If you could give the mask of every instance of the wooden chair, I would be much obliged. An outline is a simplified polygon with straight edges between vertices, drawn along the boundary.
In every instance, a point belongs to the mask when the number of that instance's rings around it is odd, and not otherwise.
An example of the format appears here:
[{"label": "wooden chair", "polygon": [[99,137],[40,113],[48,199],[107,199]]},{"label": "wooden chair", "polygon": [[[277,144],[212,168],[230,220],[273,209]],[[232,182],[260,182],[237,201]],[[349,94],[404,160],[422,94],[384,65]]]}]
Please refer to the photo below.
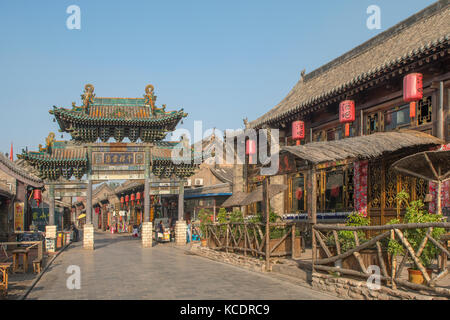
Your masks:
[{"label": "wooden chair", "polygon": [[42,259],[36,258],[38,259],[34,259],[32,263],[33,263],[33,272],[38,274],[41,273],[42,265]]},{"label": "wooden chair", "polygon": [[[12,251],[13,255],[13,273],[21,272],[26,273],[28,269],[28,253],[29,253],[28,249],[16,249]],[[19,264],[21,254],[23,258],[23,262],[22,267],[21,269]]]},{"label": "wooden chair", "polygon": [[9,263],[0,263],[0,273],[2,276],[2,280],[0,283],[0,291],[4,297],[5,296],[7,295],[8,287],[8,270],[10,267],[12,263],[8,262]]}]

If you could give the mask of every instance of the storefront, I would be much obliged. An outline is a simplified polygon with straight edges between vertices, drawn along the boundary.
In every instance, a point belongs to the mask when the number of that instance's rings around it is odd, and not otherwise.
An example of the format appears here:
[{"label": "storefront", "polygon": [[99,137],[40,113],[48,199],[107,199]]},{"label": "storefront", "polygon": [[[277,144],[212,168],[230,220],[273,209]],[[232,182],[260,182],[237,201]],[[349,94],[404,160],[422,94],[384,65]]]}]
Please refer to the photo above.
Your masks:
[{"label": "storefront", "polygon": [[[271,205],[278,214],[293,214],[307,216],[313,201],[318,214],[337,216],[357,210],[369,215],[373,224],[384,224],[393,218],[400,216],[404,209],[397,204],[396,195],[403,190],[407,191],[411,200],[424,199],[426,194],[433,194],[433,187],[423,180],[404,176],[392,171],[390,165],[399,158],[450,143],[450,85],[448,39],[441,24],[447,22],[450,7],[433,4],[426,10],[421,11],[318,69],[302,74],[299,81],[282,101],[271,110],[253,121],[246,122],[246,129],[278,129],[280,148],[287,152],[280,157],[280,172],[269,180],[288,185],[283,201],[271,201]],[[259,176],[260,165],[247,164],[244,170],[246,191],[251,192],[260,184],[263,177]],[[260,212],[260,204],[254,204],[248,207],[249,214]],[[316,190],[311,201],[309,192],[313,183]],[[405,131],[416,132],[401,136],[395,136]],[[444,193],[449,193],[448,186],[443,186]],[[410,37],[420,32],[421,37]],[[314,180],[310,177],[314,168]]]}]

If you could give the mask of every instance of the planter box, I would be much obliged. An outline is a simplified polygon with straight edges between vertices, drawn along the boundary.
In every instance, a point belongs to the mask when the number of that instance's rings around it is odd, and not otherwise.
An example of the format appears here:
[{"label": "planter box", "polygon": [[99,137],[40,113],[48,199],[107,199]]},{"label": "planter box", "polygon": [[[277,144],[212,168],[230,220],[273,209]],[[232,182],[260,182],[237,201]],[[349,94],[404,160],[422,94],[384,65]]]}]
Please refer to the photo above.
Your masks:
[{"label": "planter box", "polygon": [[[289,235],[273,252],[274,255],[282,256],[291,255],[292,249],[292,243],[291,238]],[[301,236],[295,237],[294,251],[295,257],[299,257],[301,254]],[[218,247],[216,243],[213,239],[209,238],[207,244],[209,248],[216,248]],[[278,243],[279,239],[270,239],[270,247],[271,249]],[[245,243],[243,238],[238,243],[238,247],[244,248]],[[235,250],[229,249],[229,252],[243,253],[243,250]],[[218,239],[223,243],[225,242],[225,238]],[[255,255],[254,253],[248,252],[250,254]],[[264,253],[264,245],[262,250]],[[248,243],[247,246],[248,248]]]},{"label": "planter box", "polygon": [[[288,236],[274,251],[272,254],[277,255],[277,254],[282,255],[291,255],[292,253],[292,237]],[[294,248],[294,256],[298,258],[301,254],[301,239],[300,235],[295,237]],[[270,239],[270,249],[271,249],[278,243],[280,239]]]},{"label": "planter box", "polygon": [[[359,252],[362,260],[366,268],[371,265],[376,265],[381,268],[379,261],[378,254],[376,249],[364,249]],[[342,260],[342,268],[362,272],[358,262],[354,255],[352,255],[343,259]],[[391,265],[389,257],[387,251],[382,251],[383,260],[387,270],[388,274],[391,274]],[[322,248],[318,248],[318,256],[320,260],[328,257]],[[332,255],[337,255],[335,247],[328,247]],[[328,266],[335,266],[335,263],[329,263]]]}]

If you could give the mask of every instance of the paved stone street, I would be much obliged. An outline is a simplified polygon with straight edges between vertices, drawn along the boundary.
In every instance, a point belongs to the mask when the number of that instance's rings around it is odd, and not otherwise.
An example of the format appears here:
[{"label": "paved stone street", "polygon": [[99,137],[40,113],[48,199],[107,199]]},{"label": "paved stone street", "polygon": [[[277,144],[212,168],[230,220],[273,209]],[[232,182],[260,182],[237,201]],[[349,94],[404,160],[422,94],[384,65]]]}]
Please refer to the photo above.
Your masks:
[{"label": "paved stone street", "polygon": [[[58,257],[29,294],[27,299],[185,299],[284,299],[288,300],[313,299],[335,299],[334,297],[289,282],[270,275],[261,274],[193,255],[186,254],[185,251],[175,248],[170,244],[158,244],[150,249],[142,249],[140,239],[135,239],[128,235],[114,235],[103,233],[95,233],[95,252],[81,249],[81,242],[74,243]],[[70,275],[65,273],[69,265],[79,265],[81,270],[81,289],[68,290],[66,286],[67,279]]]}]

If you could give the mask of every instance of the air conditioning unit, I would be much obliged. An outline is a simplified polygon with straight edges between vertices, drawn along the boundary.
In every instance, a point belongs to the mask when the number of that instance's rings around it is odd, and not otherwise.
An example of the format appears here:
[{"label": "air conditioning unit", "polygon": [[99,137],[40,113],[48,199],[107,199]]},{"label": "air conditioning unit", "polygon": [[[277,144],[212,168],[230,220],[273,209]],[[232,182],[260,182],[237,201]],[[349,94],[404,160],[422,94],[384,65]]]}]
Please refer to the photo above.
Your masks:
[{"label": "air conditioning unit", "polygon": [[190,187],[191,185],[191,179],[187,179],[184,184],[185,187]]},{"label": "air conditioning unit", "polygon": [[194,182],[195,186],[203,186],[203,179],[198,178],[196,179],[195,180],[195,184]]}]

